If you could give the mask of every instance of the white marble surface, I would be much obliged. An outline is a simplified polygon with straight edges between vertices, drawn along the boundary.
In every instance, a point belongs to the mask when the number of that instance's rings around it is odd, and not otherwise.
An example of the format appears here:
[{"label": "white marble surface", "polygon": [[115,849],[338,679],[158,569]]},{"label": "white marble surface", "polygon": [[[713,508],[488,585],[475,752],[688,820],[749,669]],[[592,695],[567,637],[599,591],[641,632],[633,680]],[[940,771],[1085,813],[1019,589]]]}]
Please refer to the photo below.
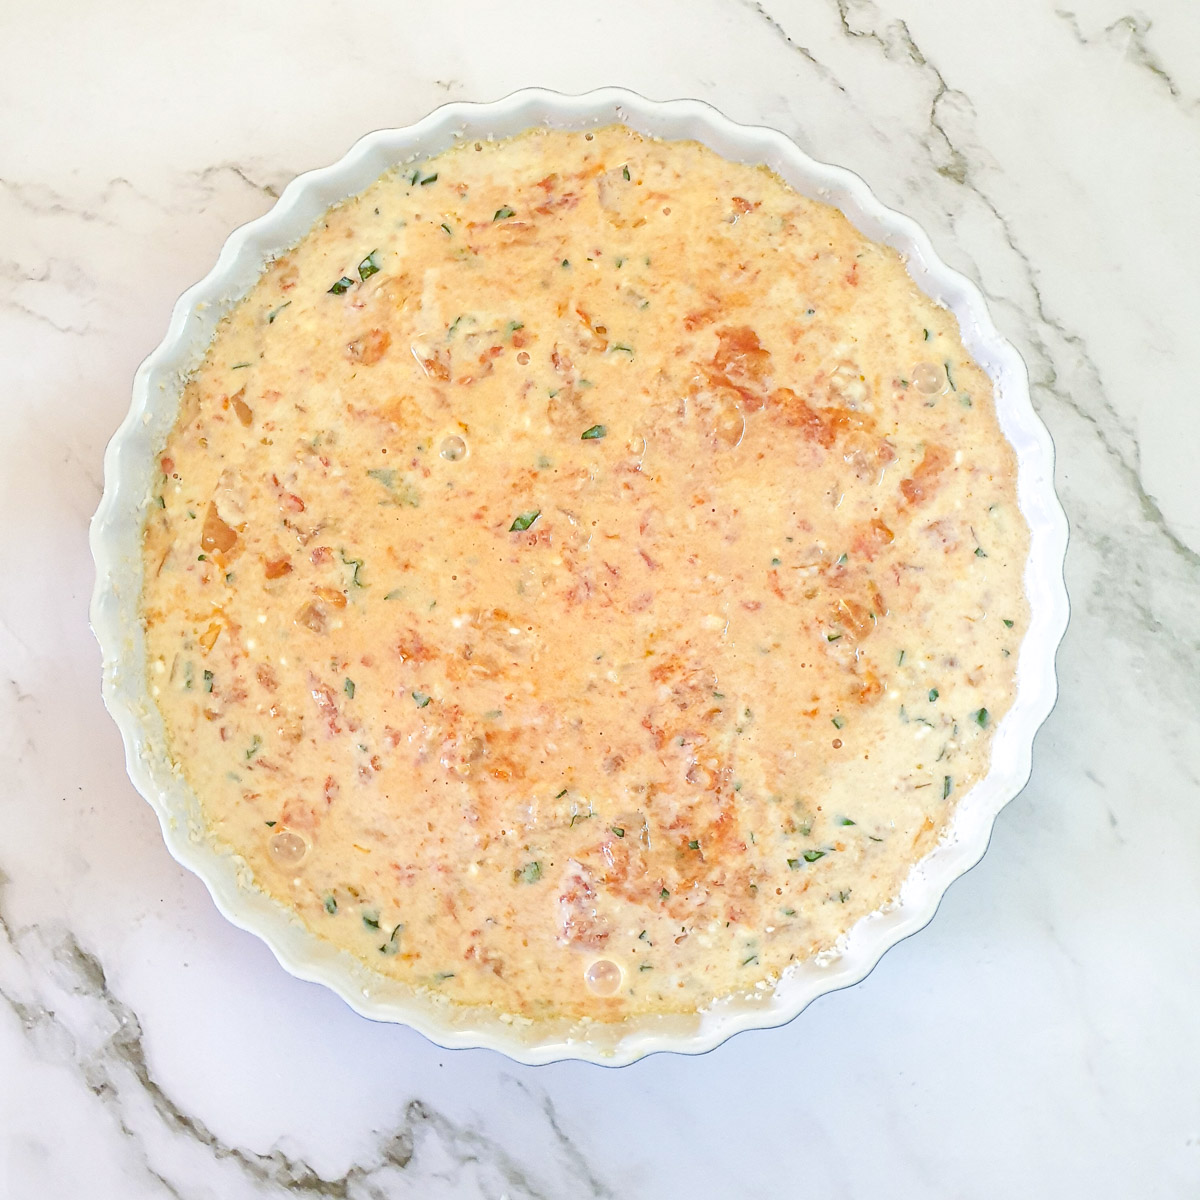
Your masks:
[{"label": "white marble surface", "polygon": [[[1200,14],[1193,0],[986,0],[612,0],[601,8],[543,1],[425,6],[383,0],[189,3],[0,4],[0,764],[0,1196],[13,1200],[184,1198],[373,1197],[1188,1197],[1200,1195],[1200,476],[1200,235]],[[984,863],[952,888],[931,927],[891,952],[861,986],[820,1000],[786,1029],[741,1036],[699,1060],[662,1055],[618,1072],[575,1064],[523,1069],[488,1051],[445,1053],[406,1029],[368,1024],[325,991],[286,976],[262,945],[218,916],[201,884],[167,856],[152,813],[124,778],[120,741],[99,700],[99,659],[85,622],[92,577],[85,528],[99,496],[101,450],[126,408],[134,367],[160,339],[175,295],[207,271],[231,227],[261,213],[292,174],[334,160],[364,130],[413,121],[447,97],[492,98],[529,83],[576,91],[614,82],[656,97],[699,95],[741,120],[777,125],[815,157],[843,163],[926,227],[944,258],[982,284],[1000,326],[1030,362],[1036,404],[1058,444],[1058,484],[1074,528],[1067,573],[1075,613],[1059,659],[1062,699],[1037,741],[1032,783],[1002,815]]]}]

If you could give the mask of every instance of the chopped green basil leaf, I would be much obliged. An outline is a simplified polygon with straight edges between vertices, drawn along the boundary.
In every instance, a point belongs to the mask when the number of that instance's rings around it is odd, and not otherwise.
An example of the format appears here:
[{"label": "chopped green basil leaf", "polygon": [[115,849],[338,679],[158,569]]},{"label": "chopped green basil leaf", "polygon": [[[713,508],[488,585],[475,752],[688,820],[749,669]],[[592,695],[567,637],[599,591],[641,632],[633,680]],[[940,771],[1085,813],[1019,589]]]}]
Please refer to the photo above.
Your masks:
[{"label": "chopped green basil leaf", "polygon": [[376,256],[379,250],[373,250],[370,254],[359,263],[357,269],[361,281],[364,281],[376,273],[380,271],[380,266]]},{"label": "chopped green basil leaf", "polygon": [[394,488],[396,481],[397,473],[396,469],[390,468],[378,468],[367,470],[368,477],[374,479],[388,489]]},{"label": "chopped green basil leaf", "polygon": [[356,690],[356,686],[353,680],[346,678],[344,682],[344,691],[349,698],[354,698]]},{"label": "chopped green basil leaf", "polygon": [[413,691],[412,696],[417,708],[423,708],[429,705],[431,701],[431,697],[427,694],[417,691]]},{"label": "chopped green basil leaf", "polygon": [[509,529],[510,532],[528,530],[540,515],[540,510],[531,510],[517,516],[513,521]]},{"label": "chopped green basil leaf", "polygon": [[493,218],[493,222],[510,218],[514,215],[514,210],[507,206],[504,206],[497,210]]},{"label": "chopped green basil leaf", "polygon": [[581,440],[595,440],[602,439],[606,436],[607,430],[605,425],[597,424],[584,431],[581,436]]},{"label": "chopped green basil leaf", "polygon": [[328,289],[329,294],[341,295],[354,285],[354,281],[347,276],[343,276]]},{"label": "chopped green basil leaf", "polygon": [[354,567],[352,582],[354,586],[362,588],[368,586],[360,580],[360,572],[363,567],[364,563],[362,559],[352,559],[346,557],[344,550],[340,550],[339,552],[343,565]]}]

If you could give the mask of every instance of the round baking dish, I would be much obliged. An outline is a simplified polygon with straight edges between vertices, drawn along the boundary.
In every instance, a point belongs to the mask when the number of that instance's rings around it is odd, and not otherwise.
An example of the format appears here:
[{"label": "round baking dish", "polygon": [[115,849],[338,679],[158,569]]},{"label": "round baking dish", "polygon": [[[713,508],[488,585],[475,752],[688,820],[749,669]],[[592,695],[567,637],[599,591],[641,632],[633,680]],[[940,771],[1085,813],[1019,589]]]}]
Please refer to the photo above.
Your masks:
[{"label": "round baking dish", "polygon": [[[103,654],[103,699],[122,733],[130,779],[156,812],[172,856],[199,876],[228,920],[262,938],[286,970],[300,978],[324,983],[364,1017],[408,1024],[444,1047],[489,1047],[531,1065],[570,1057],[619,1066],[658,1051],[705,1052],[741,1030],[777,1026],[794,1018],[817,996],[862,980],[886,950],[930,921],[947,887],[980,859],[987,845],[995,816],[1029,779],[1033,737],[1056,700],[1054,657],[1069,615],[1062,573],[1068,528],[1053,488],[1053,443],[1030,403],[1026,370],[1017,352],[996,332],[977,287],[939,261],[926,235],[909,219],[880,205],[861,179],[844,169],[814,162],[778,131],[735,124],[707,105],[693,100],[654,102],[622,89],[608,88],[575,97],[529,88],[492,103],[447,104],[414,126],[365,135],[338,163],[294,179],[269,213],[232,233],[211,272],[177,301],[166,336],[135,375],[131,409],[104,454],[105,489],[89,535],[97,572],[90,619]],[[152,492],[157,456],[176,417],[183,380],[202,359],[219,321],[252,286],[268,260],[297,241],[329,206],[358,192],[394,165],[434,154],[461,138],[503,137],[535,125],[578,130],[618,122],[663,139],[696,139],[732,161],[767,165],[803,194],[840,208],[866,236],[898,250],[917,286],[956,315],[966,347],[993,381],[998,419],[1018,458],[1018,501],[1032,533],[1024,580],[1032,617],[1020,651],[1015,702],[995,733],[990,771],[959,804],[939,845],[914,868],[895,902],[855,924],[834,950],[794,967],[773,990],[729,998],[696,1015],[634,1018],[618,1025],[568,1021],[533,1023],[506,1014],[463,1008],[406,989],[319,939],[253,884],[243,862],[207,836],[197,800],[169,758],[162,720],[147,691],[145,646],[139,612],[142,577],[140,532]]]}]

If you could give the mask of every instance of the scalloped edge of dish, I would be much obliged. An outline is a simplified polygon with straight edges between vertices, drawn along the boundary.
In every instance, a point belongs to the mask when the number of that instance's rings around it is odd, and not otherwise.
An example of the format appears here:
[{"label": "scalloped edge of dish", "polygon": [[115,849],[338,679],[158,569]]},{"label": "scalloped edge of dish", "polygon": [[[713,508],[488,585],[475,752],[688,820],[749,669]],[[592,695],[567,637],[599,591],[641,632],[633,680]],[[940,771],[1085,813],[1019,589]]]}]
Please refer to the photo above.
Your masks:
[{"label": "scalloped edge of dish", "polygon": [[[887,950],[929,923],[948,887],[983,857],[998,811],[1021,791],[1030,777],[1034,736],[1056,701],[1055,655],[1070,616],[1063,574],[1068,528],[1053,482],[1054,445],[1030,401],[1026,366],[1014,347],[996,331],[977,287],[939,260],[928,237],[911,219],[880,204],[860,177],[843,168],[814,161],[778,130],[737,124],[706,103],[690,99],[655,101],[612,87],[572,96],[531,87],[489,103],[455,102],[439,108],[413,126],[367,133],[335,164],[297,176],[269,212],[231,233],[210,273],[177,300],[165,338],[135,373],[131,408],[104,452],[105,488],[88,535],[97,575],[89,616],[103,655],[103,700],[122,734],[129,778],[158,816],[168,851],[203,881],[226,919],[264,940],[284,969],[299,978],[324,984],[367,1018],[406,1024],[445,1048],[487,1047],[529,1065],[574,1058],[616,1067],[662,1051],[703,1054],[741,1031],[776,1027],[795,1019],[815,998],[862,981]],[[484,1010],[461,1008],[386,979],[317,937],[254,884],[243,862],[207,837],[197,802],[167,753],[163,722],[147,691],[145,650],[139,608],[141,581],[140,532],[150,498],[154,462],[175,419],[182,381],[204,356],[218,321],[254,284],[267,261],[299,240],[326,208],[362,190],[391,166],[434,154],[463,138],[504,137],[533,126],[580,130],[616,122],[665,140],[696,139],[730,160],[768,166],[803,194],[839,208],[867,237],[897,249],[920,290],[955,313],[967,348],[993,381],[998,420],[1018,459],[1018,504],[1031,530],[1024,581],[1032,619],[1020,649],[1014,703],[995,731],[990,770],[958,804],[937,847],[915,865],[895,902],[853,925],[834,950],[794,966],[769,993],[727,998],[692,1017],[631,1018],[617,1025],[582,1022],[533,1023]]]}]

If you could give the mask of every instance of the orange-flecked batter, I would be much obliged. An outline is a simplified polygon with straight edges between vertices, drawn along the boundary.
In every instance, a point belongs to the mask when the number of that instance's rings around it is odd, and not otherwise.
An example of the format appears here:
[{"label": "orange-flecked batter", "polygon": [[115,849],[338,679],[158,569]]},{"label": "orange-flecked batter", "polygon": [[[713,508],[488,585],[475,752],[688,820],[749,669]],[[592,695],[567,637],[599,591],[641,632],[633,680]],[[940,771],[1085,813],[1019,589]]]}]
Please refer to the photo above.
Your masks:
[{"label": "orange-flecked batter", "polygon": [[1015,502],[1015,458],[997,426],[988,380],[965,352],[953,317],[917,291],[894,252],[864,240],[839,212],[803,198],[766,170],[732,164],[695,143],[663,143],[615,126],[592,134],[533,131],[506,141],[470,143],[389,176],[326,215],[294,250],[275,261],[227,320],[186,388],[146,527],[144,608],[153,688],[178,763],[200,798],[214,834],[244,857],[258,883],[324,937],[413,986],[531,1018],[685,1011],[776,978],[893,897],[913,863],[933,846],[955,802],[987,769],[992,728],[1008,707],[1027,608],[1021,584],[1028,534]]}]

